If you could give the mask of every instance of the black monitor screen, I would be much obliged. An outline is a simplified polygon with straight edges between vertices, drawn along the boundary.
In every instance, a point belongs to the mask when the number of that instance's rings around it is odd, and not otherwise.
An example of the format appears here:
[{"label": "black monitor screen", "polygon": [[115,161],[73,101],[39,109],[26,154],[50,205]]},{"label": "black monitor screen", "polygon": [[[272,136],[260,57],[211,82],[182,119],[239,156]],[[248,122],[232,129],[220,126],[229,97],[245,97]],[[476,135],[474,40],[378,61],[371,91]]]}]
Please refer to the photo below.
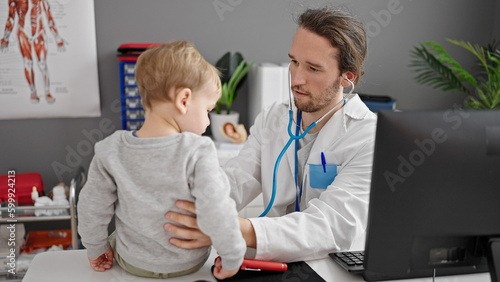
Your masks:
[{"label": "black monitor screen", "polygon": [[486,248],[490,237],[500,237],[500,111],[475,111],[449,110],[428,112],[402,112],[382,111],[378,113],[378,119],[372,177],[368,226],[365,253],[365,277],[369,280],[417,277],[425,277],[445,275],[488,271]]}]

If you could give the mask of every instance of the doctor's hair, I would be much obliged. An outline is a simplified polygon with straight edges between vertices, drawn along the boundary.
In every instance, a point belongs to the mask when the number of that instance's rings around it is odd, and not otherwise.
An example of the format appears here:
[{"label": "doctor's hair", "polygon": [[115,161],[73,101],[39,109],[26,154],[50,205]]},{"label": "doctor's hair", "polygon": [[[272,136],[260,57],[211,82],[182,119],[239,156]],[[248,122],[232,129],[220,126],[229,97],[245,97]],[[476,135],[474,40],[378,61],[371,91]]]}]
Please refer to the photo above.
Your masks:
[{"label": "doctor's hair", "polygon": [[365,59],[367,51],[367,44],[366,31],[363,23],[349,12],[340,9],[326,8],[317,9],[308,9],[298,17],[297,22],[299,26],[326,38],[330,42],[333,47],[339,48],[340,52],[338,59],[339,63],[340,72],[343,73],[348,71],[356,74],[355,85],[357,85],[361,77],[364,73],[363,68],[363,63]]},{"label": "doctor's hair", "polygon": [[221,90],[221,83],[218,70],[214,66],[207,62],[199,52],[193,45],[186,41],[174,41],[148,49],[139,56],[137,61],[135,75],[141,98],[145,109],[150,109],[154,101],[173,101],[174,97],[169,96],[172,90],[176,91],[177,89],[186,87],[190,89],[194,92],[202,87],[208,82],[216,83],[219,93]]}]

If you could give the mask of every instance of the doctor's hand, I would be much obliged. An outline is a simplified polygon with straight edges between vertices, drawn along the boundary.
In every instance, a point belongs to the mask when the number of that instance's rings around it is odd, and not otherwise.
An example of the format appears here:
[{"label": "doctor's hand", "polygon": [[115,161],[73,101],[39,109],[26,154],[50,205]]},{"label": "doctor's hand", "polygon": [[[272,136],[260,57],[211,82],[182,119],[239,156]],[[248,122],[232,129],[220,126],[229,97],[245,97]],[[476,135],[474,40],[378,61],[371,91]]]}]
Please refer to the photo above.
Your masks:
[{"label": "doctor's hand", "polygon": [[[200,230],[197,224],[196,217],[171,211],[166,213],[165,217],[170,220],[185,227],[176,226],[175,224],[166,223],[163,228],[168,232],[172,234],[178,238],[173,237],[168,241],[173,245],[185,249],[193,249],[210,246],[212,245],[211,239]],[[195,204],[189,201],[179,200],[175,203],[177,208],[196,214]]]},{"label": "doctor's hand", "polygon": [[[195,216],[186,215],[171,211],[166,213],[166,218],[185,227],[178,226],[168,223],[164,225],[164,229],[180,238],[171,238],[169,242],[178,247],[186,249],[192,249],[209,246],[212,244],[211,239],[200,230],[197,224]],[[240,229],[247,246],[255,249],[257,244],[255,231],[250,220],[239,217]],[[195,203],[189,201],[179,200],[176,203],[176,207],[196,215]]]}]

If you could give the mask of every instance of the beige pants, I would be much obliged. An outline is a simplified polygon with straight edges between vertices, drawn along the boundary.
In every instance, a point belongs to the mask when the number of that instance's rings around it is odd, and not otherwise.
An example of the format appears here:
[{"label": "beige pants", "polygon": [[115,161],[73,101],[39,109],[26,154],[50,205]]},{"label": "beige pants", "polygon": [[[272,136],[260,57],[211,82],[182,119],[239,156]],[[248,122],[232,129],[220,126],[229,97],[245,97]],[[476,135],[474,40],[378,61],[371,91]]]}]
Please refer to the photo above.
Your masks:
[{"label": "beige pants", "polygon": [[115,231],[107,238],[110,244],[114,254],[114,258],[119,265],[125,270],[130,273],[137,276],[152,278],[168,278],[177,277],[193,273],[199,270],[204,264],[208,260],[208,256],[199,264],[189,269],[177,272],[169,273],[159,273],[153,272],[136,267],[126,262],[116,251],[116,240]]}]

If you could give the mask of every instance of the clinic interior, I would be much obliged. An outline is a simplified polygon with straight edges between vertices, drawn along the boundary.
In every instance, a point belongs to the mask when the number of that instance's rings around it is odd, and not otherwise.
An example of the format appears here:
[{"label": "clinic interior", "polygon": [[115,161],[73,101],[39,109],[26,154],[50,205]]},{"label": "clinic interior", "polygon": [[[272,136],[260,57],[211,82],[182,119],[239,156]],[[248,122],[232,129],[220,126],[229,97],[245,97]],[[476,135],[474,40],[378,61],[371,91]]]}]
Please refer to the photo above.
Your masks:
[{"label": "clinic interior", "polygon": [[[94,118],[61,118],[5,120],[0,121],[1,142],[0,151],[0,172],[15,169],[18,173],[36,171],[40,172],[47,187],[51,187],[61,181],[68,183],[74,173],[68,172],[59,177],[54,171],[53,162],[67,164],[69,150],[76,148],[78,143],[88,139],[82,132],[99,129],[104,123],[108,129],[121,129],[120,98],[119,62],[117,58],[117,47],[124,43],[159,43],[182,39],[192,42],[212,65],[227,51],[240,51],[247,60],[254,60],[258,63],[272,63],[279,64],[290,61],[287,55],[297,27],[293,18],[307,7],[320,7],[341,4],[350,9],[365,22],[368,34],[368,55],[365,64],[365,73],[356,92],[377,95],[386,95],[396,99],[398,110],[424,110],[447,109],[463,102],[464,96],[454,93],[446,93],[415,83],[413,74],[408,66],[412,47],[422,41],[435,41],[441,44],[464,65],[472,65],[475,59],[465,51],[447,42],[446,38],[462,40],[485,45],[500,37],[500,1],[496,0],[431,0],[335,1],[279,0],[242,0],[238,1],[216,0],[189,1],[183,0],[147,0],[143,1],[125,0],[95,1],[94,2],[101,116]],[[246,80],[233,107],[241,113],[240,121],[248,128],[253,123],[248,117],[248,85],[252,81]],[[91,151],[74,161],[87,169],[93,155]]]}]

